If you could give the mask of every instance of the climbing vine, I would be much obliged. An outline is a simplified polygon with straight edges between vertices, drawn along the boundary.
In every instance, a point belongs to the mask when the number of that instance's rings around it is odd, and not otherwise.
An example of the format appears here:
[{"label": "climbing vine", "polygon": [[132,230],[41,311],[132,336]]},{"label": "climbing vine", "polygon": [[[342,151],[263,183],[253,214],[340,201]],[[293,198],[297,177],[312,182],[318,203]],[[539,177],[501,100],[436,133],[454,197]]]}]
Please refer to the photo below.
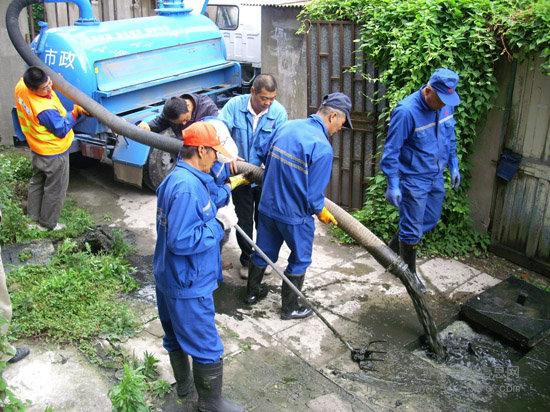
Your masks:
[{"label": "climbing vine", "polygon": [[[358,49],[375,62],[379,69],[379,78],[367,78],[368,81],[379,81],[385,88],[386,109],[380,115],[381,124],[386,125],[392,110],[399,101],[425,84],[436,67],[449,67],[460,74],[459,93],[462,101],[455,111],[458,152],[463,183],[458,191],[450,190],[448,175],[446,181],[447,195],[441,219],[435,230],[425,237],[422,250],[426,253],[456,255],[486,250],[489,240],[487,236],[478,233],[473,229],[467,192],[470,178],[470,155],[473,151],[478,127],[491,107],[497,92],[494,64],[501,56],[523,59],[539,55],[543,61],[541,69],[550,75],[550,2],[546,0],[532,1],[520,0],[313,0],[300,15],[301,20],[346,20],[355,22],[360,28]],[[397,228],[398,211],[384,200],[386,185],[383,175],[379,174],[371,179],[365,195],[364,207],[355,216],[383,239],[389,240]],[[385,126],[378,133],[385,135]],[[352,70],[362,70],[358,66]]]}]

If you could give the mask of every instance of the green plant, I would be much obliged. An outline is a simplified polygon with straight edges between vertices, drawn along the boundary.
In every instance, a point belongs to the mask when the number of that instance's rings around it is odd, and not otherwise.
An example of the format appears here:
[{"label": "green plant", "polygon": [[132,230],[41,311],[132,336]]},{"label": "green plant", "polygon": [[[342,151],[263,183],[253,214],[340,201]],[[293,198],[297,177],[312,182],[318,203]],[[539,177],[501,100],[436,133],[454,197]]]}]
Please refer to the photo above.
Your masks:
[{"label": "green plant", "polygon": [[[110,397],[115,411],[124,411],[131,410],[126,408],[139,408],[133,410],[148,410],[154,399],[164,397],[171,389],[171,385],[167,382],[158,378],[158,374],[157,365],[159,361],[152,354],[145,352],[142,362],[134,358],[124,363],[123,370],[124,370],[122,379],[110,392]],[[138,409],[141,407],[145,409]]]},{"label": "green plant", "polygon": [[27,261],[33,257],[33,255],[32,250],[28,249],[24,249],[19,253],[18,258],[21,262],[23,262]]},{"label": "green plant", "polygon": [[133,368],[129,364],[125,364],[123,368],[123,376],[119,383],[110,390],[109,396],[113,406],[113,411],[118,412],[138,412],[149,411],[150,409],[146,402],[145,397],[146,384],[144,376],[137,370]]},{"label": "green plant", "polygon": [[167,395],[170,391],[171,389],[171,385],[166,381],[161,379],[153,382],[149,384],[149,392],[153,397],[158,398],[162,398]]},{"label": "green plant", "polygon": [[100,336],[118,337],[130,335],[137,325],[137,319],[134,313],[117,299],[117,293],[129,292],[137,288],[137,284],[130,274],[132,269],[122,258],[111,255],[93,255],[88,252],[78,252],[74,241],[65,240],[58,248],[49,265],[30,265],[19,267],[10,272],[9,284],[15,317],[12,322],[12,333],[17,337],[36,337],[47,338],[58,341],[79,343]]},{"label": "green plant", "polygon": [[[387,124],[391,111],[399,101],[425,83],[436,67],[450,67],[462,76],[458,89],[462,101],[455,113],[458,148],[463,185],[457,192],[449,190],[449,179],[446,173],[447,195],[439,225],[423,241],[423,253],[460,255],[472,252],[483,253],[489,244],[488,236],[476,232],[472,224],[467,194],[470,175],[470,156],[473,151],[477,135],[477,126],[483,121],[497,91],[493,65],[502,53],[507,53],[523,59],[539,54],[543,59],[543,70],[548,71],[550,51],[550,3],[546,0],[535,1],[523,0],[350,0],[344,1],[318,0],[308,4],[300,17],[311,20],[351,20],[360,27],[360,35],[357,41],[359,51],[376,63],[380,70],[379,78],[364,77],[369,82],[377,81],[385,86],[384,96],[375,96],[375,99],[386,99],[387,105],[380,115],[381,125]],[[394,233],[398,220],[398,211],[383,200],[386,184],[384,177],[379,173],[369,183],[363,208],[354,215],[382,239],[389,240]],[[380,142],[385,139],[385,126],[378,130]],[[362,72],[362,67],[352,67],[353,71]],[[350,238],[342,235],[345,242]]]},{"label": "green plant", "polygon": [[122,231],[118,229],[114,229],[112,233],[113,235],[113,244],[110,252],[116,256],[121,257],[125,257],[131,254],[135,251],[135,247],[126,242]]}]

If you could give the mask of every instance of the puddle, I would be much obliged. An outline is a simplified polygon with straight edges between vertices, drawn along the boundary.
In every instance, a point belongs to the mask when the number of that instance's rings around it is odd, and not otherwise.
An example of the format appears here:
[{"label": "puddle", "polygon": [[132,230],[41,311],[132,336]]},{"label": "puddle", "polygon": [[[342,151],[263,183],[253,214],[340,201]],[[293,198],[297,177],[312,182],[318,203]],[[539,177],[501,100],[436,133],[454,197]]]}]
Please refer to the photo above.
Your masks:
[{"label": "puddle", "polygon": [[351,387],[361,384],[360,392],[376,403],[399,405],[414,409],[469,410],[546,410],[550,402],[550,392],[547,387],[550,380],[550,342],[548,338],[528,353],[521,352],[503,342],[472,328],[463,321],[455,321],[440,333],[441,342],[447,348],[448,356],[445,362],[437,363],[427,356],[425,350],[419,349],[410,352],[401,347],[388,348],[388,352],[383,362],[377,362],[375,371],[344,371],[333,368],[332,373],[344,381],[344,386]]}]

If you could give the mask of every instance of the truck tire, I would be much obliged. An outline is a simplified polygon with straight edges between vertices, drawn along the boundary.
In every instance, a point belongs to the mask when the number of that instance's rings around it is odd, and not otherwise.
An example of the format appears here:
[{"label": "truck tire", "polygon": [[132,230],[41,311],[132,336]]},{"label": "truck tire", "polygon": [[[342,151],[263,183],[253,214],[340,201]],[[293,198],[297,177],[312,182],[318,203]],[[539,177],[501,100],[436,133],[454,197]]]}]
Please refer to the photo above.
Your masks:
[{"label": "truck tire", "polygon": [[144,168],[143,183],[149,188],[154,191],[155,191],[165,177],[172,171],[176,164],[176,155],[160,150],[156,148],[152,148],[149,154],[149,156]]}]

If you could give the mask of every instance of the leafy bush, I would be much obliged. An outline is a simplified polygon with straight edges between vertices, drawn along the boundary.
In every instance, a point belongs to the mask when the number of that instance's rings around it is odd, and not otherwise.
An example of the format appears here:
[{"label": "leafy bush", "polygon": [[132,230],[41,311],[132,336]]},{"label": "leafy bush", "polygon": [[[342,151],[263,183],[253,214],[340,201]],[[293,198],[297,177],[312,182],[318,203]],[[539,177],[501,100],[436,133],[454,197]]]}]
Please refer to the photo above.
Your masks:
[{"label": "leafy bush", "polygon": [[[425,84],[433,70],[438,67],[448,67],[458,72],[461,78],[458,89],[462,102],[455,110],[457,143],[463,184],[458,191],[450,190],[449,179],[446,171],[446,185],[447,193],[441,221],[433,232],[423,239],[423,253],[457,255],[485,250],[490,241],[487,236],[476,232],[473,228],[467,195],[471,168],[469,157],[473,151],[477,135],[477,126],[483,121],[497,91],[493,65],[502,53],[525,59],[539,53],[544,60],[543,70],[550,70],[550,2],[521,0],[350,0],[344,1],[318,0],[308,4],[301,15],[301,19],[320,20],[351,20],[360,27],[358,49],[376,63],[380,70],[380,77],[376,79],[366,78],[367,81],[378,81],[385,86],[385,94],[376,98],[385,98],[388,104],[379,117],[383,125],[388,122],[391,111],[399,101]],[[398,212],[384,201],[385,178],[380,174],[371,179],[365,195],[364,207],[354,215],[376,234],[389,241],[397,226]],[[380,130],[379,141],[384,141],[384,130]],[[360,66],[351,69],[361,71]]]}]

